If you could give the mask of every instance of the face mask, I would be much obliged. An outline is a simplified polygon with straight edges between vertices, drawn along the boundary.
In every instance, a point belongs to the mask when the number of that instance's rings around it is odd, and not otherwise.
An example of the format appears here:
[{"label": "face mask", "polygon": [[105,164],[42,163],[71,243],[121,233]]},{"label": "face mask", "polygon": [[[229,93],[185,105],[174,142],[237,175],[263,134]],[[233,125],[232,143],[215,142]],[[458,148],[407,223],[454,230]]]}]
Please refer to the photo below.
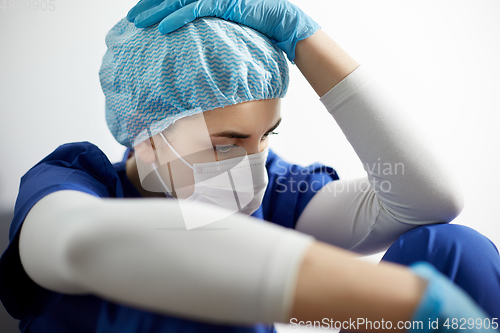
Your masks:
[{"label": "face mask", "polygon": [[[193,194],[184,200],[209,203],[218,205],[233,212],[241,212],[250,215],[258,209],[262,202],[268,182],[268,175],[265,166],[268,153],[268,147],[260,153],[238,157],[220,161],[205,163],[196,163],[191,165],[180,156],[160,132],[161,137],[178,158],[186,165],[193,170],[195,184]],[[160,180],[164,188],[168,191],[167,187],[155,169]]]}]

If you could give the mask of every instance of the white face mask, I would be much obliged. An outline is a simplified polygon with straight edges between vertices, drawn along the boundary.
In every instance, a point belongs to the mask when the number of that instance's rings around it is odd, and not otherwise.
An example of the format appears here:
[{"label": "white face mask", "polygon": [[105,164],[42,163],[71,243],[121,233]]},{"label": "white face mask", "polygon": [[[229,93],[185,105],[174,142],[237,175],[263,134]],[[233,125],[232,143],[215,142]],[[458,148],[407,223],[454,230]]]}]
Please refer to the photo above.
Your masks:
[{"label": "white face mask", "polygon": [[[265,166],[268,153],[268,148],[259,153],[225,160],[207,163],[196,163],[191,165],[179,155],[166,139],[160,131],[161,137],[178,158],[186,165],[193,170],[195,184],[193,194],[184,200],[209,203],[218,205],[233,212],[241,212],[250,215],[258,209],[262,202],[268,182],[268,175]],[[167,187],[162,180],[155,168],[159,178],[166,190],[169,191]]]}]

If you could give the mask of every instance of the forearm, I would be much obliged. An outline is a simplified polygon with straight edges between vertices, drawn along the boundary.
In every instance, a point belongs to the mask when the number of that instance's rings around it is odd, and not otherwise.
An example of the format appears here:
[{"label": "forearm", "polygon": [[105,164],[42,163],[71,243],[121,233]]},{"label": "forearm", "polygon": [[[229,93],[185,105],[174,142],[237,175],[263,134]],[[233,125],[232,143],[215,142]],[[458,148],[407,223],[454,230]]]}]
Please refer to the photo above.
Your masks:
[{"label": "forearm", "polygon": [[[413,274],[407,269],[401,266],[386,262],[382,262],[377,265],[354,259],[353,253],[329,245],[322,242],[315,242],[306,253],[299,272],[294,304],[291,316],[298,321],[320,321],[324,318],[342,322],[361,318],[372,321],[391,321],[395,328],[398,321],[406,321],[411,319],[425,289],[426,282]],[[372,330],[360,326],[358,331],[367,332]],[[373,331],[379,332],[384,331],[379,329]]]},{"label": "forearm", "polygon": [[350,73],[360,65],[351,57],[320,28],[316,33],[309,37],[298,42],[296,46],[296,58],[294,61],[301,72],[308,81],[317,94],[321,97],[335,86]]}]

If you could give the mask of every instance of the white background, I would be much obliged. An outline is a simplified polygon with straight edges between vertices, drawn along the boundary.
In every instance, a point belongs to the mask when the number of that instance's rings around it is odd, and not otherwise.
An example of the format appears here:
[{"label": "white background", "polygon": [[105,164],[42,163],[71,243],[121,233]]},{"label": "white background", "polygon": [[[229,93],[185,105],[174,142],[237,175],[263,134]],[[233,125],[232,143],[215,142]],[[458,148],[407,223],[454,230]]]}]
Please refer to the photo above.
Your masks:
[{"label": "white background", "polygon": [[[294,0],[298,5],[319,23],[328,34],[360,63],[368,67],[406,108],[422,131],[422,136],[434,143],[434,147],[459,179],[465,195],[466,204],[462,214],[453,222],[473,227],[500,245],[500,218],[498,214],[500,181],[497,170],[499,166],[500,120],[500,20],[500,2],[490,0],[452,1]],[[90,0],[84,1],[52,0],[55,11],[0,8],[0,210],[13,210],[20,178],[27,170],[62,143],[77,141],[89,141],[99,146],[113,163],[121,158],[124,148],[114,141],[106,125],[104,117],[104,97],[100,88],[98,72],[106,48],[104,38],[107,32],[134,4],[136,0]],[[278,131],[279,135],[272,138],[271,147],[286,160],[304,165],[318,161],[335,167],[342,178],[352,178],[365,175],[361,163],[340,130],[296,68],[291,65],[291,86],[283,104],[283,121]],[[280,326],[280,332],[290,331]]]}]

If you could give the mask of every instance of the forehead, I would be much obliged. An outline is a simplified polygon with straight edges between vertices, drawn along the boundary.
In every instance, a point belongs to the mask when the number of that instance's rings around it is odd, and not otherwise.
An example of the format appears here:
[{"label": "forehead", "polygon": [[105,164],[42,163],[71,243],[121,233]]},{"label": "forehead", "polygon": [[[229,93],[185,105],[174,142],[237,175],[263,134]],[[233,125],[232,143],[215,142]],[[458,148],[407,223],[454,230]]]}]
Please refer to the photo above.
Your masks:
[{"label": "forehead", "polygon": [[265,132],[279,120],[281,116],[281,99],[271,99],[267,100],[262,100],[252,101],[220,108],[205,112],[203,114],[207,127],[210,132],[230,128],[233,130],[239,130],[247,132],[259,131],[263,130]]},{"label": "forehead", "polygon": [[230,130],[252,135],[252,133],[259,134],[263,134],[273,126],[274,126],[281,117],[281,99],[270,99],[268,100],[260,100],[247,102],[207,111],[197,115],[179,119],[167,129],[166,133],[173,135],[178,135],[181,133],[193,135],[194,134],[213,133]]}]

